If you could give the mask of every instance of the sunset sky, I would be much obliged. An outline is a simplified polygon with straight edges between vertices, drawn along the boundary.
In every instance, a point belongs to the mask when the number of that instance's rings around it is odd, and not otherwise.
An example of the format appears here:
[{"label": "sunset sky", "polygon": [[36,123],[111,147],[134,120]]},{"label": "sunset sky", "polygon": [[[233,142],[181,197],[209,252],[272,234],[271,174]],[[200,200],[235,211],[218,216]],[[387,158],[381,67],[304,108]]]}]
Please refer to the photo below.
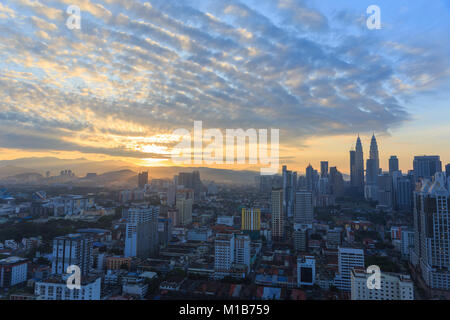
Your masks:
[{"label": "sunset sky", "polygon": [[[59,158],[120,159],[139,165],[170,165],[170,152],[177,139],[172,133],[177,128],[192,129],[194,121],[201,120],[204,128],[280,129],[280,163],[300,172],[310,163],[317,169],[321,160],[327,160],[347,174],[349,170],[349,151],[360,133],[366,157],[372,133],[377,135],[382,167],[386,169],[389,155],[398,155],[402,170],[411,169],[413,155],[440,155],[444,165],[450,161],[450,1],[319,0],[190,1],[88,0],[2,0],[0,4],[0,160],[28,157],[54,156]],[[370,30],[366,27],[367,7],[373,3],[381,8],[381,30]],[[81,30],[71,30],[66,27],[68,5],[78,5],[81,10]],[[246,166],[229,167],[242,170]]]}]

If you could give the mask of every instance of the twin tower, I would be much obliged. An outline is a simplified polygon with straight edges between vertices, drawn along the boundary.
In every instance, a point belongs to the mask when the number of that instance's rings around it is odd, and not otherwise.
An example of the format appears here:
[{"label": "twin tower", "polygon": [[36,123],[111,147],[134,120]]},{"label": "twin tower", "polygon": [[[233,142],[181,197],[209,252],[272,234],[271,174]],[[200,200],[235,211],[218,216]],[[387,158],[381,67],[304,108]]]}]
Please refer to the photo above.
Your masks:
[{"label": "twin tower", "polygon": [[364,165],[364,158],[363,149],[360,137],[358,136],[355,149],[350,151],[350,171],[351,185],[356,192],[361,195],[365,194],[366,198],[372,199],[376,196],[377,190],[377,178],[380,173],[378,145],[374,133],[371,140],[369,158],[366,162],[366,181],[364,178],[364,174],[365,170]]}]

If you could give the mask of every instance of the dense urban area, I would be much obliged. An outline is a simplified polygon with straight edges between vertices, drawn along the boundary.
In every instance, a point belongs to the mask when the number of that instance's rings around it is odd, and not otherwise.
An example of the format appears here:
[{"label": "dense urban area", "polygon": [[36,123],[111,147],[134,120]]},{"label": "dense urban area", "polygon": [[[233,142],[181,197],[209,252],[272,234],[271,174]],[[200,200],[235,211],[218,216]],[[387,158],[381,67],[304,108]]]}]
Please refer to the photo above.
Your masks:
[{"label": "dense urban area", "polygon": [[[322,161],[317,171],[310,165],[302,176],[284,166],[280,175],[258,177],[244,185],[203,180],[199,171],[180,172],[172,178],[162,179],[151,178],[153,170],[138,172],[131,180],[135,187],[127,189],[101,185],[95,172],[79,178],[69,168],[55,175],[47,174],[32,181],[22,175],[0,180],[0,299],[25,300],[157,300],[183,299],[372,300],[450,299],[449,235],[450,165],[442,166],[439,156],[415,156],[411,171],[403,174],[399,169],[399,158],[391,156],[387,172],[380,168],[377,143],[374,135],[370,145],[370,154],[365,163],[362,144],[359,136],[354,150],[350,151],[350,177],[345,175],[326,161]],[[381,286],[374,288],[369,287],[369,266],[376,266],[381,274]],[[81,275],[79,285],[74,289],[70,287],[72,272],[69,266],[76,266]]]}]

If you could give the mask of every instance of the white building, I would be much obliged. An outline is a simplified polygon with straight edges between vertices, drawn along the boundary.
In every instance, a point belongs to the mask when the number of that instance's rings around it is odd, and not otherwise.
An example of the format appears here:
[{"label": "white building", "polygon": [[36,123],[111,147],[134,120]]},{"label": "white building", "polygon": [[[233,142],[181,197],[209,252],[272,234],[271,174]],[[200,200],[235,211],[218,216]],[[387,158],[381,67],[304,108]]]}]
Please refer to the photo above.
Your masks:
[{"label": "white building", "polygon": [[315,281],[316,272],[315,269],[315,258],[312,256],[301,256],[303,257],[298,257],[297,262],[297,282],[298,286],[305,285],[314,285]]},{"label": "white building", "polygon": [[351,270],[354,268],[364,268],[364,250],[355,248],[348,248],[338,247],[338,273],[334,280],[335,285],[338,289],[346,291],[351,291]]},{"label": "white building", "polygon": [[51,198],[49,202],[46,206],[52,208],[54,216],[77,215],[81,214],[88,209],[95,205],[93,196],[69,195],[62,196]]},{"label": "white building", "polygon": [[81,279],[81,289],[69,289],[66,282],[66,277],[57,275],[53,277],[36,283],[35,286],[35,294],[38,300],[101,300],[101,277],[86,277]]},{"label": "white building", "polygon": [[414,300],[414,290],[413,283],[409,276],[390,273],[381,273],[381,289],[369,289],[367,285],[367,280],[370,275],[366,273],[364,269],[358,269],[353,269],[351,273],[351,299],[354,300]]},{"label": "white building", "polygon": [[219,225],[233,226],[234,224],[234,217],[232,216],[219,216],[217,219],[217,220],[216,224]]},{"label": "white building", "polygon": [[26,259],[18,257],[9,257],[4,259],[0,260],[0,288],[8,288],[20,283],[27,282],[27,270],[28,262]]},{"label": "white building", "polygon": [[234,254],[235,252],[234,247],[235,243],[233,234],[217,234],[215,241],[215,262],[214,260],[215,277],[218,279],[222,278],[228,275],[231,268],[231,266],[234,261]]},{"label": "white building", "polygon": [[424,179],[421,190],[414,192],[414,250],[411,251],[411,260],[412,264],[420,269],[424,281],[430,288],[444,290],[450,290],[450,215],[449,211],[450,197],[450,192],[446,188],[446,179],[445,174],[441,172],[437,172],[434,177],[433,182]]},{"label": "white building", "polygon": [[250,239],[248,235],[240,234],[234,236],[235,245],[234,246],[235,251],[234,258],[234,262],[238,264],[241,264],[247,266],[247,273],[250,272],[250,263],[251,243]]}]

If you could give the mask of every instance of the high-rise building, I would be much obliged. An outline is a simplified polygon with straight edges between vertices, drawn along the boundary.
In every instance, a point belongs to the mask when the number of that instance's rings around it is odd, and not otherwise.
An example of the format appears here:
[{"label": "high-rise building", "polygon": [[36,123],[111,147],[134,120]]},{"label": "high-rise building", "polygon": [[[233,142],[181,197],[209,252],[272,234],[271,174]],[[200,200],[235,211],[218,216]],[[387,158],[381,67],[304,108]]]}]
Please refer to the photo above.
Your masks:
[{"label": "high-rise building", "polygon": [[273,241],[280,241],[284,240],[285,232],[285,215],[283,207],[283,192],[282,188],[277,190],[272,190],[271,197],[271,202],[272,216],[271,220],[272,224],[272,237]]},{"label": "high-rise building", "polygon": [[140,172],[138,175],[138,188],[143,189],[144,189],[146,184],[148,184],[148,171],[144,171],[146,172]]},{"label": "high-rise building", "polygon": [[298,252],[306,252],[307,250],[308,238],[308,227],[305,225],[298,224],[294,224],[293,239],[294,249]]},{"label": "high-rise building", "polygon": [[250,252],[251,248],[250,243],[251,243],[250,239],[248,235],[240,234],[235,234],[234,237],[235,244],[234,245],[235,254],[234,255],[234,263],[242,265],[245,265],[247,268],[247,273],[251,272],[250,271]]},{"label": "high-rise building", "polygon": [[395,180],[395,185],[394,183],[396,209],[402,211],[410,211],[412,204],[412,186],[411,179],[406,176],[402,176]]},{"label": "high-rise building", "polygon": [[380,289],[372,289],[368,288],[367,283],[370,274],[367,274],[364,269],[357,268],[351,271],[351,300],[414,300],[414,288],[413,283],[408,275],[404,275],[382,272],[381,274]]},{"label": "high-rise building", "polygon": [[191,199],[177,199],[176,202],[176,208],[178,209],[180,218],[180,224],[184,226],[189,224],[192,223],[192,212],[193,200]]},{"label": "high-rise building", "polygon": [[374,200],[374,201],[378,200],[378,177],[380,173],[379,158],[378,148],[376,139],[374,134],[371,140],[369,158],[366,163],[366,171],[365,194],[365,198],[368,200]]},{"label": "high-rise building", "polygon": [[330,167],[329,179],[330,191],[330,192],[333,196],[338,197],[342,196],[344,194],[345,188],[343,176],[337,169],[337,167]]},{"label": "high-rise building", "polygon": [[441,172],[436,172],[433,181],[424,180],[420,190],[414,192],[414,249],[411,255],[411,263],[421,271],[422,277],[426,284],[433,289],[450,290],[450,217],[449,213],[450,193],[445,187],[445,175]]},{"label": "high-rise building", "polygon": [[393,172],[395,172],[399,170],[399,161],[397,157],[398,156],[391,156],[389,160],[389,172],[392,176]]},{"label": "high-rise building", "polygon": [[446,177],[449,178],[450,176],[450,164],[447,164],[445,167],[446,173]]},{"label": "high-rise building", "polygon": [[298,286],[306,285],[310,286],[314,285],[315,281],[316,274],[315,267],[315,258],[312,256],[300,256],[297,260],[297,282]]},{"label": "high-rise building", "polygon": [[92,268],[93,264],[93,238],[88,234],[69,234],[69,235],[57,237],[53,240],[53,250],[52,273],[62,275],[67,273],[67,268],[72,265],[78,266],[83,276],[88,274]]},{"label": "high-rise building", "polygon": [[321,161],[320,163],[321,167],[321,171],[320,174],[321,178],[325,178],[328,177],[328,161]]},{"label": "high-rise building", "polygon": [[297,183],[297,173],[287,170],[287,167],[284,165],[282,168],[283,190],[283,194],[284,198],[283,201],[283,205],[285,214],[289,217],[293,216],[294,205],[295,199],[295,194]]},{"label": "high-rise building", "polygon": [[252,238],[256,238],[259,235],[261,219],[261,213],[260,209],[256,208],[242,208],[241,221],[241,230],[245,233],[249,233]]},{"label": "high-rise building", "polygon": [[335,286],[340,290],[351,291],[351,270],[355,268],[364,268],[364,249],[339,247],[338,250],[338,273],[335,278],[334,281]]},{"label": "high-rise building", "polygon": [[215,247],[214,264],[215,278],[220,279],[228,276],[235,259],[234,255],[235,253],[235,245],[234,234],[217,234],[215,241]]},{"label": "high-rise building", "polygon": [[131,257],[148,258],[157,254],[159,245],[158,240],[158,225],[159,207],[155,206],[131,208],[128,211],[128,215],[126,227],[125,246],[125,251],[124,253],[125,257]]},{"label": "high-rise building", "polygon": [[385,207],[392,208],[393,206],[393,200],[394,196],[393,187],[392,176],[387,173],[383,174],[378,176],[378,187],[377,185],[378,194],[377,198],[378,200],[378,204]]},{"label": "high-rise building", "polygon": [[419,179],[426,179],[431,180],[433,176],[434,176],[436,172],[442,172],[442,164],[439,156],[414,156],[413,166],[414,176],[415,182],[419,182]]},{"label": "high-rise building", "polygon": [[27,259],[13,256],[9,257],[0,260],[0,288],[9,288],[27,281],[28,261]]},{"label": "high-rise building", "polygon": [[297,191],[296,195],[295,210],[294,219],[294,223],[305,225],[312,227],[313,221],[313,197],[311,192],[307,191]]},{"label": "high-rise building", "polygon": [[200,198],[201,194],[204,190],[204,187],[202,182],[200,178],[200,174],[199,171],[193,171],[192,173],[184,172],[180,172],[176,179],[176,184],[180,186],[181,185],[185,187],[183,188],[186,188],[194,190],[194,199],[197,200]]},{"label": "high-rise building", "polygon": [[350,151],[350,158],[351,186],[355,188],[361,195],[364,191],[364,162],[363,149],[361,141],[359,135],[358,136],[356,146],[354,151]]}]

